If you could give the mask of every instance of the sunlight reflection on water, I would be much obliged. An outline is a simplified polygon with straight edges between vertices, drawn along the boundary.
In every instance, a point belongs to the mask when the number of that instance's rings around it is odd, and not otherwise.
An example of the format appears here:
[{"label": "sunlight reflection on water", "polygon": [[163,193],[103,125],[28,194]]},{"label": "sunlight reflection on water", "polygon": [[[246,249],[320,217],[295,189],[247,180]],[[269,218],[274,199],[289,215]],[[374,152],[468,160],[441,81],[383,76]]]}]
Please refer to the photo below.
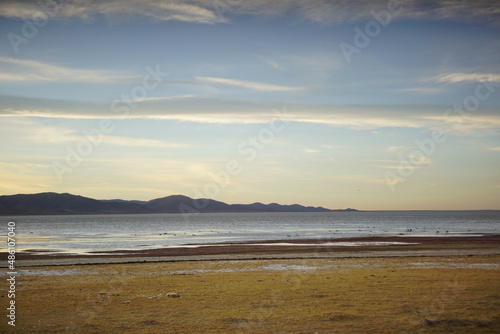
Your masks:
[{"label": "sunlight reflection on water", "polygon": [[[38,250],[53,250],[65,253],[82,253],[94,251],[137,250],[193,244],[204,244],[230,242],[258,241],[264,244],[271,240],[318,239],[329,239],[368,236],[454,236],[467,234],[500,233],[500,211],[405,211],[403,212],[340,212],[318,213],[238,213],[198,214],[187,219],[181,214],[53,216],[20,216],[3,218],[16,222],[17,251]],[[7,251],[4,243],[0,251]]]}]

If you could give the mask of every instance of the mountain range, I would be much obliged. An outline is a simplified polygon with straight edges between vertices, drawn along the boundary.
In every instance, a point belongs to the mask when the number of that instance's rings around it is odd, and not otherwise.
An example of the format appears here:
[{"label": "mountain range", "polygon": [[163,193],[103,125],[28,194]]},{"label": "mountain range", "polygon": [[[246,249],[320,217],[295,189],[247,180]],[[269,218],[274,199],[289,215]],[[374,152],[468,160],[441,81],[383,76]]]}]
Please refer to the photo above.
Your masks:
[{"label": "mountain range", "polygon": [[116,199],[110,200],[98,200],[86,197],[64,193],[63,194],[48,192],[46,193],[9,195],[0,197],[0,215],[34,215],[85,214],[134,214],[157,213],[178,213],[223,212],[319,212],[342,211],[358,211],[354,209],[332,210],[321,207],[304,206],[296,204],[290,205],[281,205],[276,203],[266,204],[259,203],[247,204],[230,204],[210,199],[194,199],[181,195],[173,195],[148,201],[132,201]]}]

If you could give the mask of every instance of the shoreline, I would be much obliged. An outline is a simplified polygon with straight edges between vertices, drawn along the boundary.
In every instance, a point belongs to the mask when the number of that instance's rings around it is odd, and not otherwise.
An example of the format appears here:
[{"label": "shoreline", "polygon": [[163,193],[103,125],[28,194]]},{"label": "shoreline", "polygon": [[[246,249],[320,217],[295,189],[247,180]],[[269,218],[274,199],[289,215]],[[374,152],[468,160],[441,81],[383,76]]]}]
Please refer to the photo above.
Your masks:
[{"label": "shoreline", "polygon": [[[88,254],[40,254],[25,252],[17,253],[16,267],[49,266],[127,263],[156,262],[202,261],[277,259],[349,258],[386,257],[413,257],[448,256],[500,255],[500,234],[475,234],[462,236],[418,236],[406,235],[373,237],[309,239],[296,239],[205,244],[192,244],[175,247],[140,250],[127,250],[99,251]],[[6,268],[7,263],[0,263],[0,268]]]}]

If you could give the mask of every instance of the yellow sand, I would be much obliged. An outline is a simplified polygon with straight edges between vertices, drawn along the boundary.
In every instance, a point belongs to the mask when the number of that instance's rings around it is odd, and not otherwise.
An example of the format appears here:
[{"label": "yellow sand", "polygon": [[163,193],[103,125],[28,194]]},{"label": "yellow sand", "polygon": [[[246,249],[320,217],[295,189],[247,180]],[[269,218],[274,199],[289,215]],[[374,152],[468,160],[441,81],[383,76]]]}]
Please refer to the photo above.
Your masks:
[{"label": "yellow sand", "polygon": [[[232,261],[185,262],[32,268],[33,274],[18,276],[16,331],[11,331],[5,318],[0,325],[0,332],[37,333],[375,333],[500,333],[500,256],[475,256],[470,257],[435,258],[341,259]],[[174,299],[166,295],[172,291],[182,296]],[[7,305],[8,299],[5,293],[2,297],[2,305]],[[62,275],[40,276],[52,271]]]}]

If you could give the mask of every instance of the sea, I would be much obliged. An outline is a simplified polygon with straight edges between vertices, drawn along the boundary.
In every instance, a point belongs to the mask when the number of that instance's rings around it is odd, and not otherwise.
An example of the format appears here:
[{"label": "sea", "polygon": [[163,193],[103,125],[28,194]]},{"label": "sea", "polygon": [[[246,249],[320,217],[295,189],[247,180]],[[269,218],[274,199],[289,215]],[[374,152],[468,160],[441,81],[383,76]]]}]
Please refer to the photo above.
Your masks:
[{"label": "sea", "polygon": [[[0,228],[7,237],[9,226],[14,226],[16,252],[76,254],[89,254],[120,250],[140,250],[171,247],[196,247],[200,245],[237,242],[303,239],[330,239],[375,236],[416,236],[457,236],[491,234],[500,234],[500,210],[487,210],[485,211],[380,211],[301,213],[225,213],[92,215],[22,216],[0,217]],[[7,251],[7,242],[3,242],[0,248],[1,253]]]}]

